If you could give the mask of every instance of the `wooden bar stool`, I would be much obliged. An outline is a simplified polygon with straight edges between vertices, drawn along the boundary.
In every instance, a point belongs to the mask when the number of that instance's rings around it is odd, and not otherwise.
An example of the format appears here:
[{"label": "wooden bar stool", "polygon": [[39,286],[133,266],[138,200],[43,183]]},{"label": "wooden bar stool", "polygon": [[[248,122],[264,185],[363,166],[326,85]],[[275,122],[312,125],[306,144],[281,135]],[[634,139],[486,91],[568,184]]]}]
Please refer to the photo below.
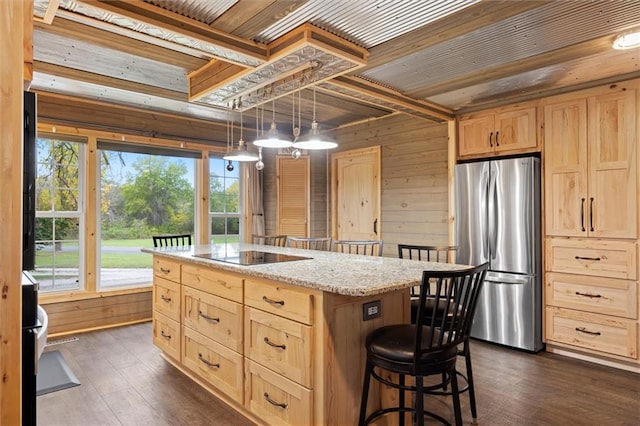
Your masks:
[{"label": "wooden bar stool", "polygon": [[[469,334],[478,298],[488,267],[488,263],[478,266],[455,271],[424,271],[420,288],[420,303],[416,324],[406,324],[390,325],[378,328],[367,336],[365,344],[367,355],[359,420],[359,425],[364,426],[378,418],[393,413],[398,413],[400,425],[404,425],[405,413],[412,413],[416,425],[423,426],[425,414],[449,425],[446,419],[424,409],[424,395],[432,387],[425,387],[423,378],[433,375],[440,375],[446,378],[451,387],[456,425],[462,425],[462,419],[456,370],[456,360],[458,356],[458,346],[464,343]],[[398,406],[381,408],[367,415],[368,394],[371,378],[398,390]],[[435,303],[430,305],[431,312],[428,312],[426,301],[431,286],[435,286]],[[415,405],[407,407],[405,403],[405,394],[408,390],[415,393]],[[388,372],[398,374],[398,383],[394,382],[386,377]],[[445,315],[438,315],[437,311],[441,301],[445,307]],[[406,384],[406,376],[414,377],[414,384]],[[439,383],[436,388],[443,387]],[[428,323],[424,318],[430,318]]]}]

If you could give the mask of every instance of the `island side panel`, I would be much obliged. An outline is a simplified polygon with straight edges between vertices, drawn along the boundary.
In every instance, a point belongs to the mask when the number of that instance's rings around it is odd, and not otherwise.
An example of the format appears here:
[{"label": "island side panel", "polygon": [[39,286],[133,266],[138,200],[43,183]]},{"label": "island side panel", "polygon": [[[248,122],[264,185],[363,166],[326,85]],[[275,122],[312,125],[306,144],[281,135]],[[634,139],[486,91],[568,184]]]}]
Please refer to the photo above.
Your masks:
[{"label": "island side panel", "polygon": [[[325,417],[324,424],[333,425],[357,424],[358,420],[366,356],[365,343],[366,336],[375,329],[387,325],[410,322],[410,301],[409,288],[368,297],[355,297],[324,293],[324,315],[326,323],[325,335],[324,392]],[[372,382],[369,394],[368,413],[383,405],[389,406],[388,401],[396,396],[383,391],[378,383]],[[363,319],[364,304],[379,301],[379,317],[366,320]]]}]

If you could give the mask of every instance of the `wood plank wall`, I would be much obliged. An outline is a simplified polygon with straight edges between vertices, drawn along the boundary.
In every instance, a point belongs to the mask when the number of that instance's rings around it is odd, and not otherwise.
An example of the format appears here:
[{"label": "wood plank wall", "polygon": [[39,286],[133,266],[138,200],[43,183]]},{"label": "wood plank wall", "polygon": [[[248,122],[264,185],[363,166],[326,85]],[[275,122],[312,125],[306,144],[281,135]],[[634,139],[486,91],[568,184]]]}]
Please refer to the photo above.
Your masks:
[{"label": "wood plank wall", "polygon": [[[380,144],[382,152],[381,236],[384,242],[384,256],[397,257],[397,243],[447,245],[449,236],[448,215],[448,124],[433,123],[402,114],[338,130],[333,135],[340,145],[333,151],[311,152],[312,164],[311,172],[312,186],[311,198],[312,236],[329,236],[330,225],[327,213],[327,204],[330,199],[327,188],[331,178],[327,174],[327,163],[332,152],[346,151]],[[275,166],[275,155],[267,153],[264,179],[265,219],[267,233],[276,232],[276,187]]]},{"label": "wood plank wall", "polygon": [[79,300],[64,301],[45,304],[43,306],[47,313],[49,320],[49,336],[52,337],[118,325],[128,324],[150,320],[152,316],[152,293],[150,289],[147,291]]}]

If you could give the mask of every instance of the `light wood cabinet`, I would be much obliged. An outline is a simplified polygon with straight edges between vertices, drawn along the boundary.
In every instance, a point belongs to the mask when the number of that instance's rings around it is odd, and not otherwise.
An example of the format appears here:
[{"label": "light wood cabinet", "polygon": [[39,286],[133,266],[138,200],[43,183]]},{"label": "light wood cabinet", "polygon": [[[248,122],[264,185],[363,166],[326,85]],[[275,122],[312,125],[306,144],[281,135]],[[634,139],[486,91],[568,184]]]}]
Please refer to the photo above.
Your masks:
[{"label": "light wood cabinet", "polygon": [[536,125],[537,120],[536,113],[537,109],[534,104],[525,104],[461,116],[459,123],[459,134],[458,155],[460,159],[488,156],[533,152],[538,149]]},{"label": "light wood cabinet", "polygon": [[153,343],[170,356],[178,360],[181,358],[181,339],[180,312],[181,308],[180,299],[180,277],[181,265],[177,262],[164,258],[154,257],[153,268],[154,273],[153,294],[153,312],[152,316],[153,326]]},{"label": "light wood cabinet", "polygon": [[595,361],[614,359],[625,369],[628,362],[638,364],[638,282],[638,177],[637,170],[638,106],[639,81],[629,82],[591,89],[576,93],[561,95],[541,101],[543,111],[545,188],[545,334],[548,348],[559,347],[570,354],[589,355]]},{"label": "light wood cabinet", "polygon": [[[365,360],[362,352],[366,336],[377,327],[409,321],[409,289],[401,289],[370,296],[347,296],[265,278],[251,274],[244,275],[196,262],[154,254],[155,282],[153,342],[163,351],[166,360],[257,424],[262,425],[334,425],[357,424]],[[383,406],[395,396],[378,384],[371,384],[370,410]],[[378,303],[381,315],[370,319],[363,318],[364,304]],[[177,321],[166,316],[174,314],[176,308],[172,303],[175,294],[179,294],[180,314]],[[177,282],[166,277],[178,278]]]},{"label": "light wood cabinet", "polygon": [[606,238],[637,238],[637,210],[636,93],[634,89],[547,104],[544,109],[545,161],[545,188],[546,234],[556,236],[582,236]]}]

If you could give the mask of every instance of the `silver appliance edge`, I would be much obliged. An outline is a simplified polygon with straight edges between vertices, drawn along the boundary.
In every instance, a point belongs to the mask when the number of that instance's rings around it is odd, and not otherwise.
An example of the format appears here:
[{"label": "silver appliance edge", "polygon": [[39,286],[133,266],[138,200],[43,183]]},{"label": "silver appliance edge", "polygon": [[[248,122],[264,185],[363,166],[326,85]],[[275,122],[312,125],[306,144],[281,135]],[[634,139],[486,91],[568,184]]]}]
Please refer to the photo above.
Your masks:
[{"label": "silver appliance edge", "polygon": [[459,247],[455,262],[475,265],[490,261],[490,268],[479,301],[472,328],[471,337],[533,352],[541,350],[544,346],[542,340],[542,310],[541,249],[540,160],[534,156],[517,158],[457,164],[455,172],[456,222],[456,243]]}]

